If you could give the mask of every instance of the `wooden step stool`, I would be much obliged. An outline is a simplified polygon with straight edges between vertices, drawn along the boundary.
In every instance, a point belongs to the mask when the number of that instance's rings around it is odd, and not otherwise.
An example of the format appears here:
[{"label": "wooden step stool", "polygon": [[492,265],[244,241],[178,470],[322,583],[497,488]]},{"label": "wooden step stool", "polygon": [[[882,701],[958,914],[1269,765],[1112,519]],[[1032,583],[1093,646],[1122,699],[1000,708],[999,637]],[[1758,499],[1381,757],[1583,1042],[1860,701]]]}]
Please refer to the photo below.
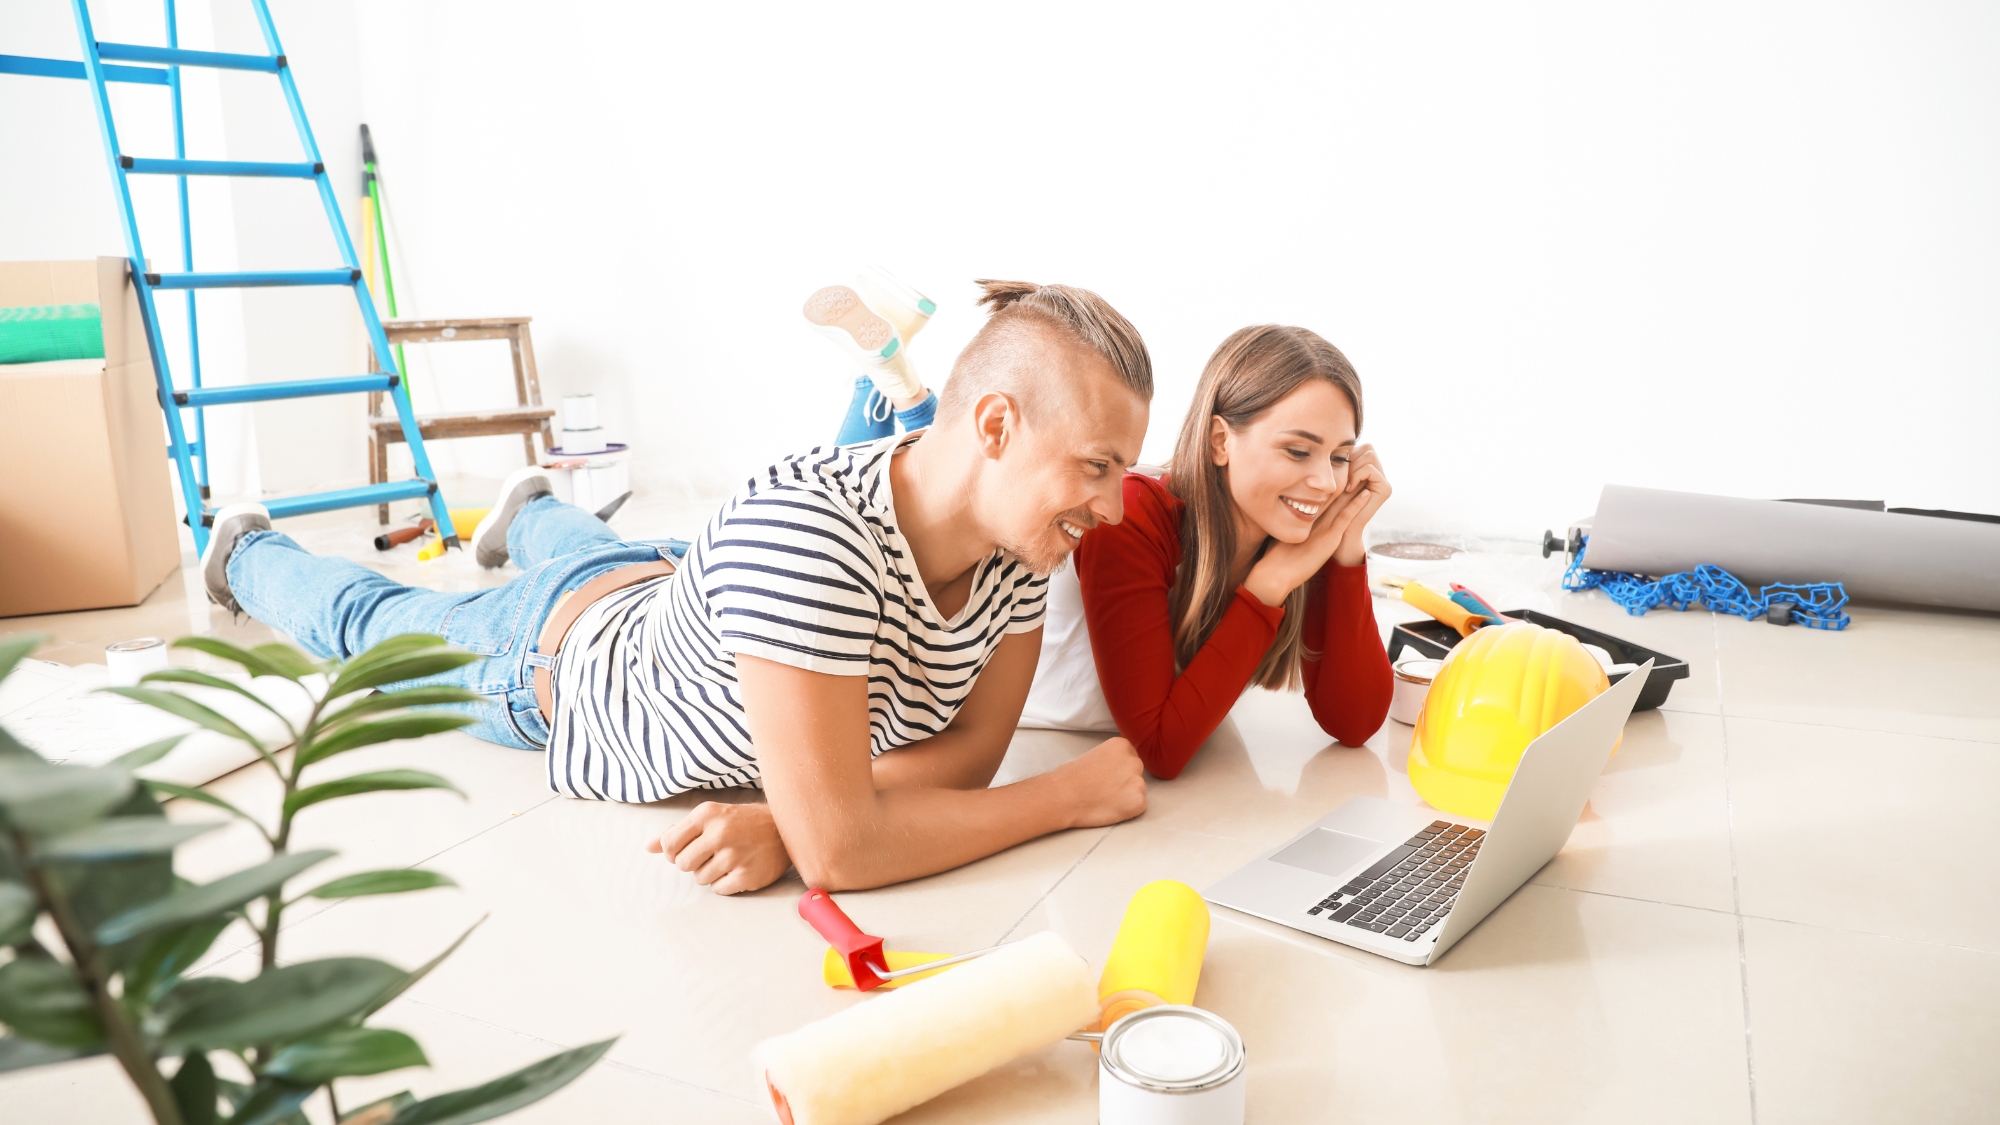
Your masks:
[{"label": "wooden step stool", "polygon": [[[528,465],[539,463],[533,436],[540,433],[544,452],[555,445],[551,423],[555,408],[542,405],[529,328],[530,316],[459,319],[396,320],[382,322],[388,343],[430,343],[504,339],[510,342],[518,406],[474,411],[416,415],[423,441],[516,433],[521,434]],[[369,394],[369,459],[371,484],[388,480],[388,446],[404,439],[394,410],[383,414],[382,391]],[[386,503],[377,507],[380,523],[389,523],[389,507]],[[370,370],[381,370],[371,351]]]}]

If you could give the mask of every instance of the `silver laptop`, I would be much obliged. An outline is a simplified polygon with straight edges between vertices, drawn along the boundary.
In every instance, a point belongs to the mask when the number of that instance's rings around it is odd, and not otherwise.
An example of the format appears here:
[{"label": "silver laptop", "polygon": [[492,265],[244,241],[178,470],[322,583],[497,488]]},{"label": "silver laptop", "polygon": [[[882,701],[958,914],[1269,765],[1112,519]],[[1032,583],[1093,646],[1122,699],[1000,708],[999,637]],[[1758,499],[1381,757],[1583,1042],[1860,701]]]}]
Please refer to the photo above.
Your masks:
[{"label": "silver laptop", "polygon": [[1490,826],[1370,798],[1356,798],[1203,892],[1209,902],[1413,965],[1431,965],[1559,852],[1582,812],[1653,664],[1650,660],[1529,744]]}]

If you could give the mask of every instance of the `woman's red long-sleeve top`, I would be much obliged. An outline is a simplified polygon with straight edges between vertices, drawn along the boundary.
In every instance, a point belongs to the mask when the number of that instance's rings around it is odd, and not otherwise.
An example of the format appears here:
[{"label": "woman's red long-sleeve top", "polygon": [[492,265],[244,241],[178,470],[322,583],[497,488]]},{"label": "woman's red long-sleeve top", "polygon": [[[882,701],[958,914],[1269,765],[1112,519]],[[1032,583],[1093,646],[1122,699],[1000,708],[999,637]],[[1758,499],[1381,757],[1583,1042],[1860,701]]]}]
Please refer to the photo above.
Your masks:
[{"label": "woman's red long-sleeve top", "polygon": [[[1242,587],[1194,661],[1177,675],[1168,594],[1183,556],[1179,529],[1185,505],[1159,481],[1140,473],[1127,473],[1123,482],[1124,517],[1121,523],[1101,525],[1085,534],[1074,556],[1099,682],[1121,734],[1133,742],[1148,772],[1162,780],[1176,777],[1237,701],[1278,632],[1285,608],[1268,606]],[[1330,561],[1309,583],[1303,630],[1303,687],[1319,727],[1342,744],[1359,745],[1381,728],[1393,693],[1391,672],[1374,617],[1365,566],[1344,567]]]}]

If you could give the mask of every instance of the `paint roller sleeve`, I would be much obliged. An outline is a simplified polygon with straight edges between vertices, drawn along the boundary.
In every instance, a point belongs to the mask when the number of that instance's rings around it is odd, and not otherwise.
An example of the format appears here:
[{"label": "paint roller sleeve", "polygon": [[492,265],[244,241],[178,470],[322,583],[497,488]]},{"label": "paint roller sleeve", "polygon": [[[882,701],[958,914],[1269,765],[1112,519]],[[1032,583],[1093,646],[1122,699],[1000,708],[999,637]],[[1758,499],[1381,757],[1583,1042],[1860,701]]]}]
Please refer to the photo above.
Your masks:
[{"label": "paint roller sleeve", "polygon": [[790,1125],[874,1125],[1010,1061],[1058,1042],[1097,1018],[1098,1007],[1087,964],[1057,934],[1045,932],[1009,945],[934,978],[859,1003],[839,1013],[759,1044],[752,1057],[780,1119]]}]

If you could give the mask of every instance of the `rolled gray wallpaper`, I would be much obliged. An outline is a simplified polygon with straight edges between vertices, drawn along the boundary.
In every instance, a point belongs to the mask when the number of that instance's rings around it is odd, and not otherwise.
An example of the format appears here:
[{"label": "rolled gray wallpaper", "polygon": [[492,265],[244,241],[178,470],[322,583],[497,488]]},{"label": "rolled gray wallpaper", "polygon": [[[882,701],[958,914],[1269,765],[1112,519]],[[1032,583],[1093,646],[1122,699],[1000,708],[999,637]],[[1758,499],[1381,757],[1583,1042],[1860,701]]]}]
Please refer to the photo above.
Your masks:
[{"label": "rolled gray wallpaper", "polygon": [[1607,484],[1602,492],[1590,533],[1585,561],[1591,568],[1658,576],[1709,564],[1725,568],[1753,588],[1772,583],[1842,582],[1853,598],[2000,611],[2000,524],[1766,500],[1756,500]]}]

